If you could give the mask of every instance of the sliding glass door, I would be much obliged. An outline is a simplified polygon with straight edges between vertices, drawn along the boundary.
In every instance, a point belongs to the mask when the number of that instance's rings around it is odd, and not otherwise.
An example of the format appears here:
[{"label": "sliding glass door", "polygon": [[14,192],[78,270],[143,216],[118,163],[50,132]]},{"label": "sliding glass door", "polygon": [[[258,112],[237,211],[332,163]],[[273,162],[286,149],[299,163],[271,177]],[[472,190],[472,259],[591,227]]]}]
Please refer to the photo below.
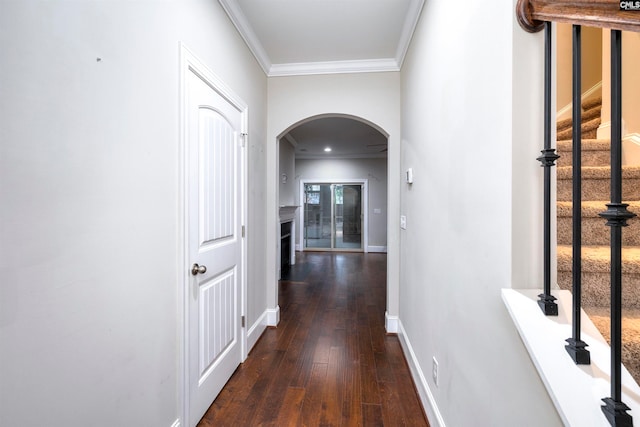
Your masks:
[{"label": "sliding glass door", "polygon": [[332,248],[332,209],[331,184],[305,184],[304,203],[304,248],[317,248],[328,249]]},{"label": "sliding glass door", "polygon": [[362,249],[362,185],[353,185],[334,185],[334,247],[342,249]]},{"label": "sliding glass door", "polygon": [[304,221],[303,232],[304,248],[311,250],[344,250],[363,251],[363,217],[362,212],[363,184],[315,183],[304,183]]}]

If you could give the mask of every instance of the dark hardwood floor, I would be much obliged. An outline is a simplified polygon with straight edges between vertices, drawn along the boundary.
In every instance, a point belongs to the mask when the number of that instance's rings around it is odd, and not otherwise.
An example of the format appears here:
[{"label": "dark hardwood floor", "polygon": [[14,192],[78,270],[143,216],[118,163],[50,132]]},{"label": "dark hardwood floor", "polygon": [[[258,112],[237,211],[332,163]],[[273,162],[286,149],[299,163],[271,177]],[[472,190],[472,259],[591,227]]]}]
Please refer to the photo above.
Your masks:
[{"label": "dark hardwood floor", "polygon": [[297,253],[297,263],[292,269],[287,281],[281,281],[279,287],[280,323],[277,328],[268,328],[250,353],[248,358],[237,370],[202,419],[200,426],[428,426],[397,337],[385,334],[384,321],[386,293],[386,254],[324,253]]}]

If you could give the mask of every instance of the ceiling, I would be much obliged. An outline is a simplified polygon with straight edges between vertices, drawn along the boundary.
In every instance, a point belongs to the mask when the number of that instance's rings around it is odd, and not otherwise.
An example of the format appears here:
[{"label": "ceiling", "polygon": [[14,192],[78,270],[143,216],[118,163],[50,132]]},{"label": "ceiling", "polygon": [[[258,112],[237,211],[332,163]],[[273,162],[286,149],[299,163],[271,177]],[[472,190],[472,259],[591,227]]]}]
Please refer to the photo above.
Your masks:
[{"label": "ceiling", "polygon": [[268,76],[336,73],[340,72],[399,71],[420,13],[425,0],[219,0],[223,7]]},{"label": "ceiling", "polygon": [[[387,137],[369,125],[353,119],[340,117],[325,117],[306,122],[291,130],[284,138],[294,146],[296,159],[325,158],[383,158],[387,156]],[[324,150],[330,148],[329,152]]]},{"label": "ceiling", "polygon": [[[425,0],[219,0],[268,77],[299,75],[344,73],[399,71],[401,67]],[[283,137],[295,146],[296,158],[377,157],[386,157],[387,138],[375,129],[356,120],[336,117],[325,117],[301,124]],[[331,146],[332,152],[324,152],[325,146]]]}]

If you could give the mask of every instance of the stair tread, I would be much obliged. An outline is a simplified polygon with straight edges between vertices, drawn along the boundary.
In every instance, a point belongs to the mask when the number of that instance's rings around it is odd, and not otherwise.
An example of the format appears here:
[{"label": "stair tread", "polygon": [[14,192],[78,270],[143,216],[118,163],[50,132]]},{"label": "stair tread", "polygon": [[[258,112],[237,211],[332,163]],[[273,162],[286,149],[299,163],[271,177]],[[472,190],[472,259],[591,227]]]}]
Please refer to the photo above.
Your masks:
[{"label": "stair tread", "polygon": [[[596,116],[596,117],[590,120],[586,121],[581,124],[581,129],[582,133],[588,132],[590,131],[594,131],[600,126],[601,120],[600,116]],[[557,138],[555,139],[562,140],[567,139],[571,137],[572,133],[572,126],[563,130],[557,132]]]},{"label": "stair tread", "polygon": [[[610,151],[610,139],[583,139],[581,145],[582,151]],[[557,152],[572,152],[573,142],[570,138],[565,140],[557,140]]]},{"label": "stair tread", "polygon": [[[640,357],[640,309],[623,308],[622,326],[623,340],[623,344],[627,350],[634,353],[627,356],[629,361],[635,361],[638,365],[638,357]],[[609,342],[610,328],[610,307],[603,307],[583,306],[584,309],[590,319],[599,330],[605,339]],[[628,369],[627,362],[624,362],[625,365]]]},{"label": "stair tread", "polygon": [[585,112],[590,110],[593,108],[601,107],[602,101],[602,97],[598,96],[598,97],[591,98],[586,100],[582,102],[582,108]]},{"label": "stair tread", "polygon": [[[594,246],[586,245],[582,247],[582,268],[584,272],[604,272],[609,271],[610,263],[610,246]],[[640,274],[640,246],[627,246],[622,248],[622,272],[629,274]],[[572,265],[572,247],[569,245],[557,245],[557,251],[558,271],[571,271]]]},{"label": "stair tread", "polygon": [[[622,360],[623,364],[631,374],[637,382],[640,382],[640,310],[623,308],[622,327]],[[583,307],[589,318],[600,332],[606,341],[610,343],[610,312],[609,308],[605,308],[586,306]]]},{"label": "stair tread", "polygon": [[[582,179],[610,179],[610,173],[611,169],[610,166],[582,166]],[[623,179],[628,178],[640,178],[640,166],[622,166],[622,173]],[[557,179],[572,179],[572,166],[559,166],[557,169]]]},{"label": "stair tread", "polygon": [[[581,123],[586,122],[600,116],[601,110],[601,106],[597,106],[585,111],[583,111],[581,119]],[[557,121],[557,132],[560,132],[564,130],[572,128],[573,122],[573,117],[569,117],[564,119]]]},{"label": "stair tread", "polygon": [[[629,319],[631,324],[629,326],[635,329],[640,330],[640,309],[623,308],[624,316],[625,319]],[[608,319],[610,314],[610,308],[606,307],[584,306],[585,311],[586,311],[590,318],[594,316],[599,317],[604,317]]]},{"label": "stair tread", "polygon": [[[607,209],[606,208],[606,204],[610,201],[582,201],[582,217],[594,217],[601,218],[597,215]],[[572,215],[573,203],[570,201],[557,201],[557,217],[571,217]],[[634,213],[640,214],[640,201],[623,201],[629,205],[628,210]]]}]

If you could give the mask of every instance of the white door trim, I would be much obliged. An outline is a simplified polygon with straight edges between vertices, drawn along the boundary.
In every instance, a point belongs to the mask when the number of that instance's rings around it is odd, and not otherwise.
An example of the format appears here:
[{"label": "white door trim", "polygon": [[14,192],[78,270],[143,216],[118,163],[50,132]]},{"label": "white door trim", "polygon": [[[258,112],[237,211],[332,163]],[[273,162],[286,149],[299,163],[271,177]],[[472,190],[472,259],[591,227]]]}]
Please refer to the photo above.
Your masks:
[{"label": "white door trim", "polygon": [[[240,187],[242,194],[241,198],[240,221],[245,227],[245,236],[248,236],[247,219],[247,157],[246,153],[248,128],[248,105],[238,96],[181,42],[179,46],[180,68],[180,94],[178,164],[178,208],[177,217],[178,221],[177,279],[177,298],[178,302],[177,313],[179,351],[178,380],[178,403],[181,413],[181,425],[189,427],[193,420],[189,420],[189,349],[188,340],[190,328],[188,306],[189,287],[188,230],[187,176],[188,172],[186,151],[187,141],[187,100],[186,81],[189,72],[193,72],[230,103],[242,112],[241,130],[244,140],[241,155]],[[242,277],[240,286],[241,316],[247,315],[247,237],[241,241],[242,253],[241,257],[242,269]],[[243,362],[247,356],[247,330],[246,325],[241,330],[241,354]]]},{"label": "white door trim", "polygon": [[363,187],[362,205],[363,217],[363,231],[362,248],[364,253],[368,253],[368,201],[368,179],[300,179],[299,194],[300,207],[297,212],[300,231],[298,233],[298,243],[301,251],[304,251],[304,241],[303,237],[304,221],[304,188],[305,184],[361,184]]}]

